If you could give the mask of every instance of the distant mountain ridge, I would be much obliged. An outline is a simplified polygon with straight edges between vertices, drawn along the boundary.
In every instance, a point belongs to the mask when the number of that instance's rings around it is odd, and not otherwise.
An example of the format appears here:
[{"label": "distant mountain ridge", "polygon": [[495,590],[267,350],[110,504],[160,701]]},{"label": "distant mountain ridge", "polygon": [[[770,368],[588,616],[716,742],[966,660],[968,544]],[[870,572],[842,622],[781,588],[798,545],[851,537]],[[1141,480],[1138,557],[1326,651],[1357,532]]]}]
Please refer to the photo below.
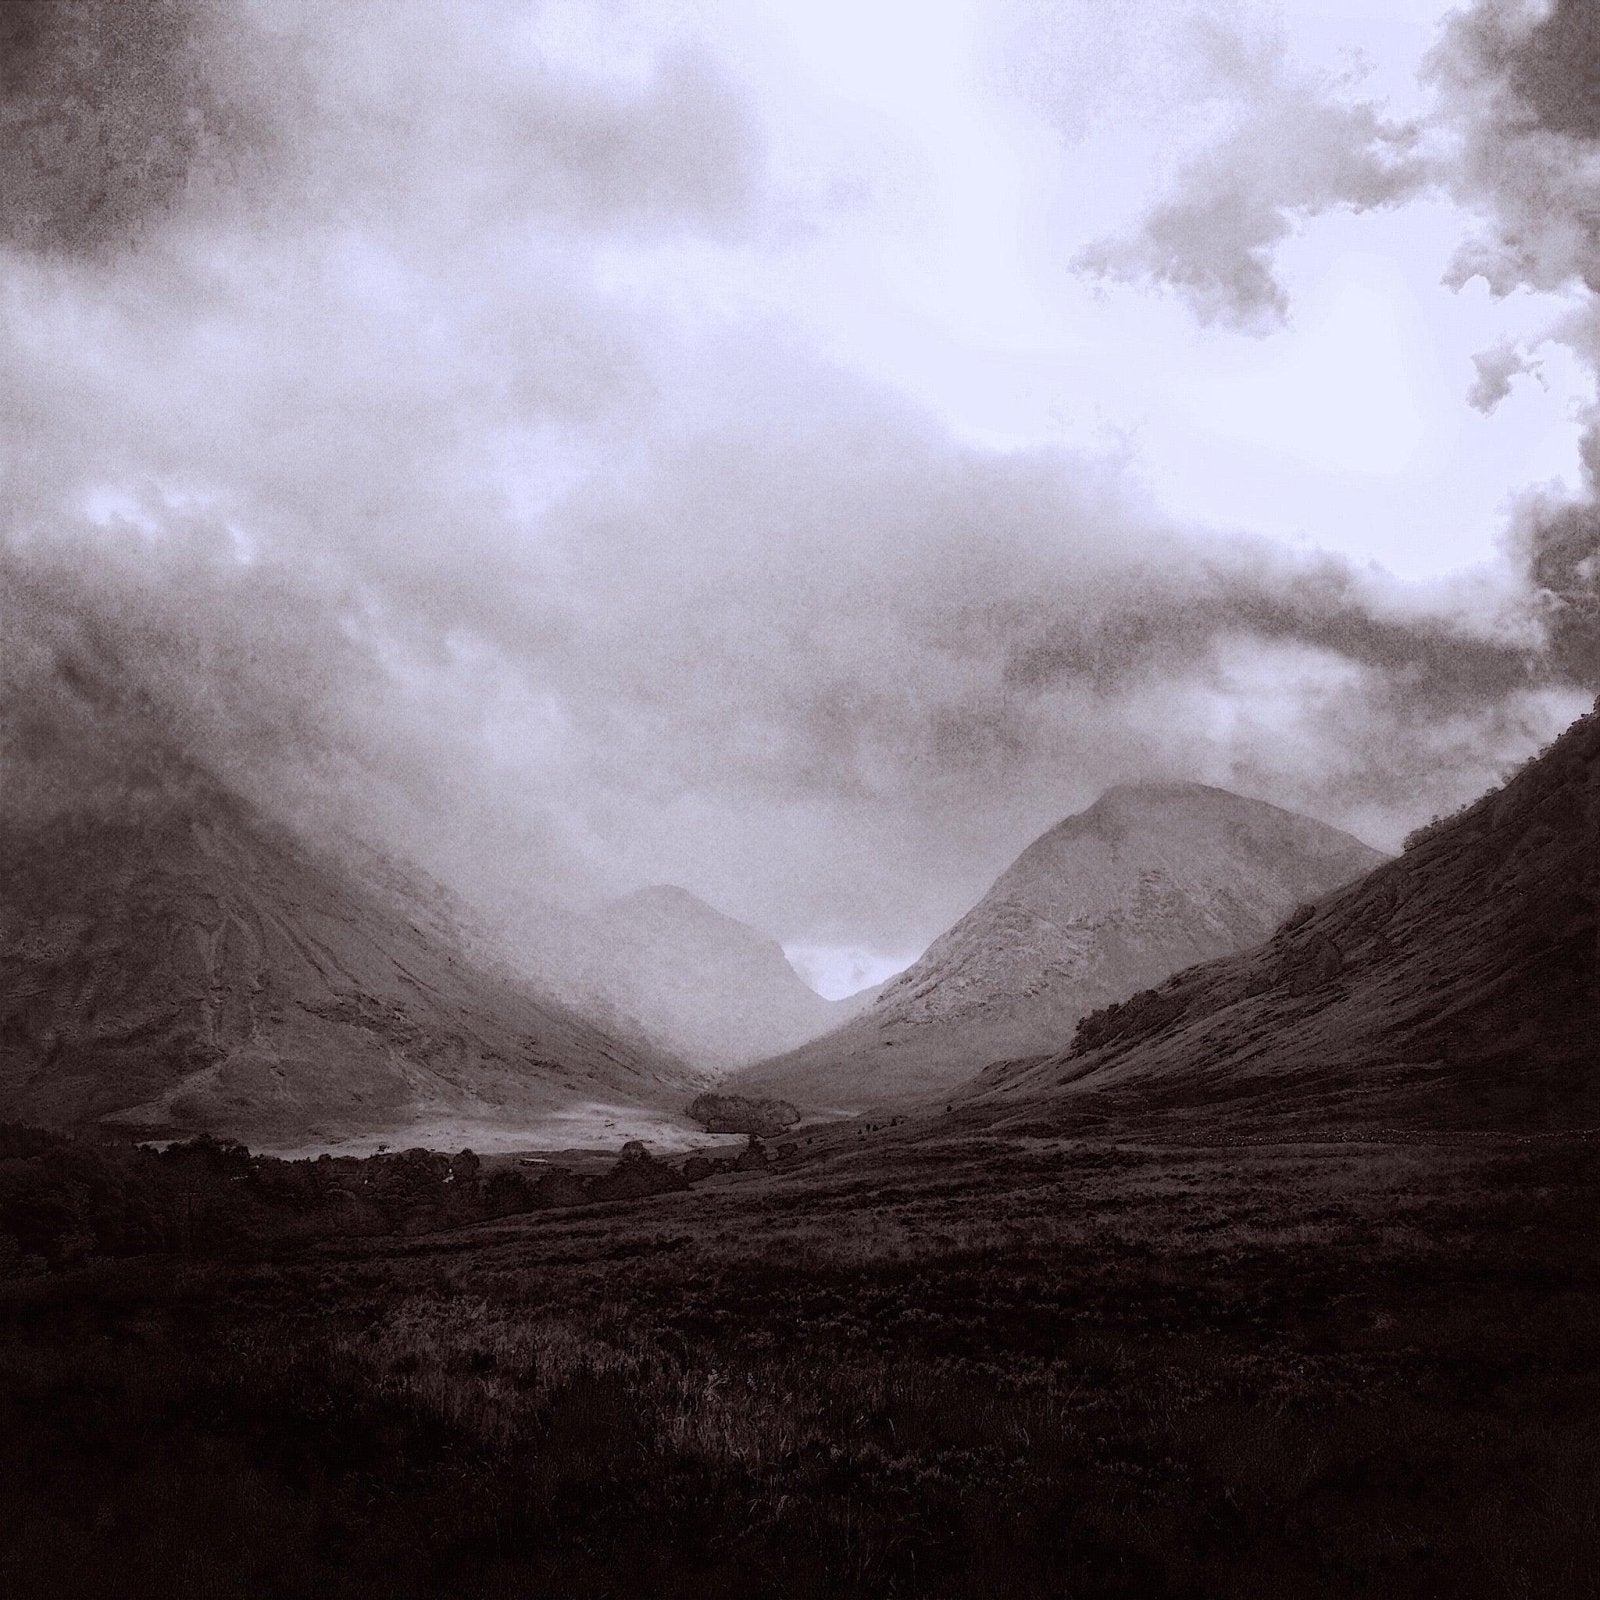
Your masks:
[{"label": "distant mountain ridge", "polygon": [[734,1076],[738,1091],[779,1095],[809,1109],[853,1110],[941,1095],[995,1059],[1063,1049],[1080,1017],[1193,963],[1260,940],[1291,909],[1383,861],[1382,854],[1328,825],[1202,784],[1121,785],[1045,833],[1022,853],[979,902],[910,967],[887,982],[869,1009],[833,1033]]},{"label": "distant mountain ridge", "polygon": [[776,940],[720,912],[680,886],[656,884],[612,902],[598,914],[588,990],[597,1009],[617,1008],[633,1017],[663,1047],[714,1072],[724,1072],[794,1046],[831,1028],[855,1009],[853,1000],[834,1002],[821,997],[799,977]]},{"label": "distant mountain ridge", "polygon": [[1600,711],[1581,719],[1502,788],[1414,836],[1404,853],[1282,924],[1264,944],[1179,974],[1083,1021],[1074,1049],[991,1067],[973,1095],[992,1109],[1043,1102],[1048,1120],[1079,1127],[1126,1111],[1289,1119],[1304,1125],[1522,1129],[1600,1127]]}]

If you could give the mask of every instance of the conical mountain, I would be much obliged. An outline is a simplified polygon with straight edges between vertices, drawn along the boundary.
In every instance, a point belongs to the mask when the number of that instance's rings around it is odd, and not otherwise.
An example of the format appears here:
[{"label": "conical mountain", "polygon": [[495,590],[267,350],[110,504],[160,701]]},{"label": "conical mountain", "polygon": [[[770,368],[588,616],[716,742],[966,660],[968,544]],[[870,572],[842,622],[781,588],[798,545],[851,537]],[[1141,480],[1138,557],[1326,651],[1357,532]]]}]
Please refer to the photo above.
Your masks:
[{"label": "conical mountain", "polygon": [[1194,783],[1117,787],[1047,832],[1020,855],[972,910],[936,941],[919,961],[892,980],[865,1013],[813,1043],[735,1076],[741,1092],[776,1094],[812,1110],[850,1110],[939,1096],[995,1059],[1062,1050],[1082,1015],[1201,960],[1259,941],[1290,910],[1382,861],[1381,854],[1339,830],[1260,801]]},{"label": "conical mountain", "polygon": [[1046,1099],[1050,1118],[1070,1127],[1131,1112],[1172,1111],[1188,1125],[1207,1115],[1317,1125],[1524,1129],[1590,1127],[1600,1124],[1600,935],[1596,909],[1600,864],[1600,713],[1591,713],[1505,785],[1455,816],[1418,832],[1401,856],[1286,921],[1267,942],[1247,952],[1189,970],[1082,1023],[1075,1049],[1046,1060],[998,1065],[986,1075],[982,1096],[991,1108]]}]

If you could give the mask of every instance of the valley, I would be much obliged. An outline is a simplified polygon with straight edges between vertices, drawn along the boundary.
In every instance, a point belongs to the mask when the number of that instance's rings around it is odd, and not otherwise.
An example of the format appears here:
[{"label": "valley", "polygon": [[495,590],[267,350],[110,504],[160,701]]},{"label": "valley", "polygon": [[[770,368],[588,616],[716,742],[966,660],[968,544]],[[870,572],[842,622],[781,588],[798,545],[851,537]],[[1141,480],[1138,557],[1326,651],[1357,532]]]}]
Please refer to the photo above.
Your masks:
[{"label": "valley", "polygon": [[[99,763],[113,794],[58,797],[4,835],[0,1061],[0,1587],[27,1600],[165,1598],[690,1597],[1190,1600],[1281,1595],[1385,1599],[1600,1595],[1592,1553],[1600,1533],[1600,1100],[1596,1097],[1598,712],[1392,860],[1302,817],[1203,786],[1115,791],[1051,831],[914,967],[795,1052],[740,1066],[759,1039],[793,1038],[840,1014],[802,985],[775,943],[674,889],[623,906],[608,978],[577,918],[568,965],[542,973],[475,926],[465,906],[404,864],[321,850],[168,748]],[[906,1072],[837,1047],[865,1031],[923,1053]]]}]

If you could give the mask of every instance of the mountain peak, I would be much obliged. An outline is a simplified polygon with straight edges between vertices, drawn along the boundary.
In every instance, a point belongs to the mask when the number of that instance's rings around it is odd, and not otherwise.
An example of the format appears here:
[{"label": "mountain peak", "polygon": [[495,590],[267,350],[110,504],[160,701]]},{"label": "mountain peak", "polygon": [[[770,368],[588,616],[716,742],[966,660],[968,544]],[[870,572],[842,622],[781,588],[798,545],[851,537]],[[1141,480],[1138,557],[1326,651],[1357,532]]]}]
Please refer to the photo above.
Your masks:
[{"label": "mountain peak", "polygon": [[1326,826],[1274,803],[1194,780],[1151,780],[1115,784],[1103,791],[1090,806],[1061,820],[1051,832],[1092,825],[1108,817],[1123,817],[1134,813],[1169,812],[1183,814],[1205,812],[1242,818],[1280,817],[1315,827]]},{"label": "mountain peak", "polygon": [[1595,1024],[1600,1002],[1595,890],[1600,874],[1600,717],[1599,711],[1580,720],[1501,788],[1412,836],[1405,852],[1280,925],[1268,942],[1184,971],[1158,990],[1126,997],[1083,1020],[1072,1050],[998,1068],[989,1081],[998,1092],[1094,1097],[1100,1107],[1230,1108],[1241,1114],[1273,1106],[1326,1121],[1515,1128],[1591,1125],[1600,1110],[1594,1067]]},{"label": "mountain peak", "polygon": [[921,959],[889,982],[871,1009],[819,1040],[743,1074],[742,1081],[799,1103],[847,1108],[941,1095],[994,1060],[1062,1049],[1080,1017],[1193,963],[1257,943],[1291,910],[1376,866],[1384,857],[1347,834],[1278,807],[1198,783],[1120,784],[1028,845],[970,912],[934,942]]},{"label": "mountain peak", "polygon": [[1225,790],[1191,780],[1144,780],[1120,783],[1105,789],[1093,805],[1100,806],[1142,801],[1153,802],[1170,801],[1201,796],[1220,796],[1234,800],[1243,798]]}]

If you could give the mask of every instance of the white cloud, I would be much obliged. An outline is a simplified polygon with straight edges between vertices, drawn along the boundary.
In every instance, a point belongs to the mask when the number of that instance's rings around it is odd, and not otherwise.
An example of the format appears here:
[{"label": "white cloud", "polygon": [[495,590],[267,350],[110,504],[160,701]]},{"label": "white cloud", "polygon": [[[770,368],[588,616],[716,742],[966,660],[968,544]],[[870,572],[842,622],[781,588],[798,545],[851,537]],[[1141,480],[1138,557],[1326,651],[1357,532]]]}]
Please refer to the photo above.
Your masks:
[{"label": "white cloud", "polygon": [[[1074,396],[1137,364],[1129,392],[1169,388],[1179,423],[1226,391],[1210,352],[1124,344],[1125,324],[1059,318],[1013,231],[1037,180],[1035,130],[991,111],[965,41],[970,9],[938,8],[902,61],[885,33],[872,73],[843,62],[850,16],[821,12],[790,82],[780,29],[627,7],[563,8],[530,33],[520,5],[398,3],[377,9],[242,5],[179,80],[201,96],[253,84],[247,161],[196,148],[182,182],[136,183],[128,204],[88,232],[13,221],[0,265],[0,424],[9,571],[27,579],[46,638],[16,681],[36,684],[55,650],[109,651],[205,757],[260,794],[388,831],[475,893],[506,898],[676,880],[840,971],[912,951],[972,902],[1018,847],[1108,783],[1143,776],[1199,776],[1248,788],[1388,835],[1467,790],[1561,715],[1565,702],[1539,690],[1538,631],[1516,589],[1486,580],[1403,589],[1354,563],[1267,539],[1195,531],[1141,476],[1137,446],[1092,450],[1043,425],[1076,338],[1102,341]],[[1366,471],[1378,446],[1405,455],[1406,395],[1388,409],[1305,419],[1323,471]],[[1245,447],[1295,456],[1281,371],[1239,378],[1228,406]],[[1035,327],[1053,355],[1033,370],[1038,401],[999,413]],[[888,127],[897,130],[856,189],[832,181]],[[1313,378],[1340,371],[1336,320]],[[955,166],[940,107],[972,142]],[[809,113],[823,119],[810,157],[795,153]],[[1320,481],[1301,461],[1282,492]]]}]

